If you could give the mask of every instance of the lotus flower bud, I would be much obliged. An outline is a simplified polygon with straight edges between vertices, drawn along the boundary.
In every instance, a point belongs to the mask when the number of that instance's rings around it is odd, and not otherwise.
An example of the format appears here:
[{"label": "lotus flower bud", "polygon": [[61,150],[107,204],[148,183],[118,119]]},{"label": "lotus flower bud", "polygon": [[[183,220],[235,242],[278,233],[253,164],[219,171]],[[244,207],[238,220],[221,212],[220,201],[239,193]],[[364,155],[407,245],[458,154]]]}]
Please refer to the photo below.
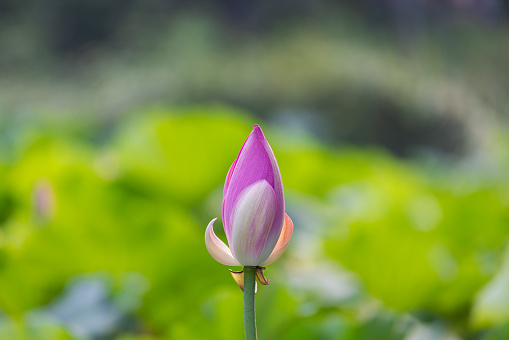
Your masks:
[{"label": "lotus flower bud", "polygon": [[285,252],[293,232],[293,225],[291,220],[285,213],[285,205],[282,181],[277,162],[271,148],[259,126],[255,125],[251,133],[245,142],[227,174],[223,194],[223,202],[222,211],[223,225],[229,247],[216,236],[213,229],[214,218],[209,224],[206,230],[205,237],[206,246],[212,257],[222,264],[233,266],[264,266],[273,263]]}]

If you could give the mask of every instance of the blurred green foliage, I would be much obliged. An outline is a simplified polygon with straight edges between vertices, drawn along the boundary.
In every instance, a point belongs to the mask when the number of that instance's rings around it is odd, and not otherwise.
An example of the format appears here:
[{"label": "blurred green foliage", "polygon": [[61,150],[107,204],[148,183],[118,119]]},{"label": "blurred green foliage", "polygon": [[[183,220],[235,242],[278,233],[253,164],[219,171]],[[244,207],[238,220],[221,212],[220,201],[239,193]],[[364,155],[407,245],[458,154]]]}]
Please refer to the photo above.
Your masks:
[{"label": "blurred green foliage", "polygon": [[[58,313],[74,284],[98,275],[105,284],[109,306],[122,312],[122,322],[114,323],[96,339],[241,339],[243,335],[242,295],[225,267],[214,261],[205,249],[203,232],[209,220],[220,215],[222,187],[225,175],[255,121],[249,115],[219,106],[211,107],[146,109],[117,126],[112,133],[99,142],[87,138],[87,132],[72,134],[46,127],[18,127],[19,133],[9,136],[3,128],[0,158],[0,311],[0,339],[81,339],[79,312],[75,324]],[[507,182],[491,174],[473,173],[458,165],[447,167],[398,160],[380,150],[326,147],[308,137],[295,135],[285,128],[263,127],[278,159],[285,186],[288,212],[295,224],[294,238],[286,255],[267,270],[273,284],[258,289],[257,306],[260,339],[316,339],[375,340],[464,338],[469,339],[507,339],[509,310],[499,303],[509,299],[509,257],[504,260],[509,222],[509,200]],[[39,310],[54,316],[50,321],[35,318]]]}]

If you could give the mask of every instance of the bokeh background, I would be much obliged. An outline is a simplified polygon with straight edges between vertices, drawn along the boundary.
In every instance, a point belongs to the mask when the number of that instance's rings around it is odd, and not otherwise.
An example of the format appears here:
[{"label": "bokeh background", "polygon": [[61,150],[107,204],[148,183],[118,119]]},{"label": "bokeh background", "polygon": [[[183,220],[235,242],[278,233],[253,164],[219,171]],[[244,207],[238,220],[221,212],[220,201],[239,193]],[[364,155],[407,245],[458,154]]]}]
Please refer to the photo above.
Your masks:
[{"label": "bokeh background", "polygon": [[[114,339],[131,340],[174,339],[243,339],[242,294],[225,267],[214,261],[204,247],[204,230],[210,219],[221,215],[222,188],[227,171],[255,122],[261,124],[278,160],[284,183],[288,211],[296,228],[288,252],[266,271],[273,284],[259,288],[257,303],[259,339],[388,340],[509,340],[509,134],[509,4],[501,0],[230,1],[96,0],[0,0],[0,339]],[[224,238],[220,222],[215,232]]]}]

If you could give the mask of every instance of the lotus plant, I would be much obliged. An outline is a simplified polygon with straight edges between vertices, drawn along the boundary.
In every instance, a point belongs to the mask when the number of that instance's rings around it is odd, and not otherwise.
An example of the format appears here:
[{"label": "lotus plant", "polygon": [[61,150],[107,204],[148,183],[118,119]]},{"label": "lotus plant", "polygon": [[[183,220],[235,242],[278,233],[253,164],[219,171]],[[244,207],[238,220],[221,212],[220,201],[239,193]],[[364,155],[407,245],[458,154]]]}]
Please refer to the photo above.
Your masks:
[{"label": "lotus plant", "polygon": [[270,283],[263,274],[264,266],[271,264],[281,257],[287,248],[293,232],[293,223],[285,212],[285,206],[282,180],[275,156],[260,127],[256,124],[242,147],[236,159],[231,166],[226,178],[223,194],[222,217],[224,229],[229,247],[215,235],[213,228],[214,218],[209,224],[205,233],[205,241],[207,249],[213,258],[224,265],[235,266],[243,266],[245,270],[237,272],[231,271],[234,278],[244,292],[244,305],[246,336],[248,340],[256,339],[256,329],[254,313],[254,295],[256,287],[255,276],[262,285]]}]

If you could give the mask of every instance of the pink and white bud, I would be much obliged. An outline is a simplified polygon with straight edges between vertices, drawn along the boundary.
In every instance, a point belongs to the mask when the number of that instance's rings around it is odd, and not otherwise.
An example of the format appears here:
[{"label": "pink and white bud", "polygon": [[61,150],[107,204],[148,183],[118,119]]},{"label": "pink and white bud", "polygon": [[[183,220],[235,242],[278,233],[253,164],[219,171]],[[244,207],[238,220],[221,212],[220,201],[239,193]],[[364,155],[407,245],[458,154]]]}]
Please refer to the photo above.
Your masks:
[{"label": "pink and white bud", "polygon": [[226,246],[214,233],[213,226],[215,219],[210,222],[206,230],[205,239],[207,249],[214,259],[225,265],[250,266],[268,265],[274,262],[283,254],[287,247],[293,231],[293,225],[291,220],[285,213],[285,208],[283,188],[280,172],[274,155],[259,126],[255,125],[251,133],[245,142],[229,171],[226,180],[223,193],[223,204],[222,213],[224,230],[230,247]]}]

